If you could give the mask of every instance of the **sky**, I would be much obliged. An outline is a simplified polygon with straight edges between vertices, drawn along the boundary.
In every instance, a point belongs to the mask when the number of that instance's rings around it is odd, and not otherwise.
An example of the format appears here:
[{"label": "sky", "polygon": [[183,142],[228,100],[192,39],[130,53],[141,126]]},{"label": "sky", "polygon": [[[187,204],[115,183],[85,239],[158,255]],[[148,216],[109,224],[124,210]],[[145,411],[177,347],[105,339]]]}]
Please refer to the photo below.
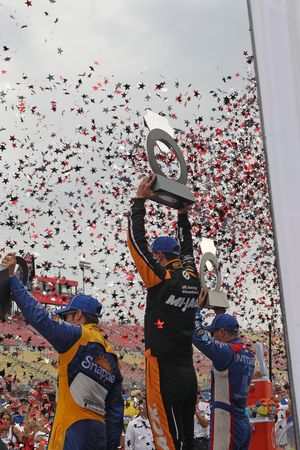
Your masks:
[{"label": "sky", "polygon": [[[275,282],[269,283],[270,267],[274,262],[272,236],[269,232],[268,198],[263,186],[265,173],[252,174],[247,187],[247,180],[262,152],[258,110],[255,105],[250,112],[249,137],[244,138],[244,96],[234,102],[235,90],[245,89],[252,54],[246,1],[226,0],[147,1],[143,0],[102,2],[89,0],[82,2],[51,0],[6,1],[0,2],[0,97],[1,117],[0,140],[3,199],[0,203],[2,215],[0,249],[2,254],[7,248],[35,252],[38,271],[52,276],[56,262],[65,263],[64,275],[82,281],[78,263],[83,257],[92,263],[92,271],[88,273],[87,288],[101,297],[108,309],[113,304],[123,318],[128,310],[141,318],[143,311],[143,295],[126,247],[126,212],[140,178],[148,170],[143,149],[146,133],[141,120],[146,108],[165,114],[173,127],[187,130],[193,126],[201,142],[207,137],[208,150],[199,162],[207,168],[202,172],[190,160],[190,185],[203,184],[198,188],[208,201],[207,218],[197,209],[204,226],[195,223],[198,247],[200,235],[215,238],[226,270],[224,275],[227,290],[233,282],[236,295],[247,271],[251,270],[254,278],[257,270],[266,271],[252,285],[248,280],[238,302],[252,298],[245,311],[249,314],[257,298],[268,307],[278,295]],[[223,168],[224,178],[218,181],[219,162],[225,159],[222,127],[237,108],[237,127],[226,126],[227,143],[234,139],[241,148],[245,177],[240,179],[241,186],[235,194],[230,176],[230,161],[239,166],[230,150]],[[235,212],[223,222],[229,226],[225,233],[207,219],[215,220],[214,213],[232,208]],[[249,230],[247,225],[255,217],[265,228]],[[167,221],[157,225],[151,232],[153,238],[159,225],[167,233]],[[255,209],[244,216],[242,210],[247,202]],[[238,253],[247,240],[248,251],[243,257]],[[249,81],[249,100],[253,94],[253,82]],[[226,114],[221,113],[220,104],[228,104]],[[174,220],[174,212],[168,212],[167,219]],[[241,214],[241,220],[232,220],[235,214]],[[253,184],[258,179],[262,180],[258,187]],[[158,206],[158,218],[164,216]],[[254,153],[243,152],[248,146]]]},{"label": "sky", "polygon": [[70,0],[33,0],[28,2],[8,0],[0,3],[1,41],[12,49],[13,55],[9,73],[1,79],[1,84],[17,79],[18,75],[30,70],[32,77],[38,79],[45,79],[50,73],[57,77],[61,74],[70,79],[83,71],[88,65],[97,59],[102,73],[108,76],[112,74],[117,78],[134,83],[156,79],[159,75],[169,80],[176,79],[196,85],[205,93],[217,86],[223,74],[234,72],[240,64],[242,52],[251,48],[246,0],[239,1],[233,0],[177,0],[173,1],[113,0],[109,2],[88,0],[83,2],[74,2]]}]

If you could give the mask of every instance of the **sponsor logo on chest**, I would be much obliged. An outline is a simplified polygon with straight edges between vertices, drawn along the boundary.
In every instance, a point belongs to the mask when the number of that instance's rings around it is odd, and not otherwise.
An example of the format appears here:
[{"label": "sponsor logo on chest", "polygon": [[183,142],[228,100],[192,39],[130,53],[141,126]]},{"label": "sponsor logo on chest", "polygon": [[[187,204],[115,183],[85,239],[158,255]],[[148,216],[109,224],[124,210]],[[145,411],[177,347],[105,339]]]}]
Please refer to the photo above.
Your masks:
[{"label": "sponsor logo on chest", "polygon": [[194,297],[175,297],[175,295],[172,295],[167,299],[166,304],[172,306],[179,308],[184,312],[189,308],[197,308],[198,304],[198,299]]},{"label": "sponsor logo on chest", "polygon": [[243,354],[238,353],[236,358],[237,362],[241,362],[248,365],[254,365],[255,363],[255,357],[250,357]]},{"label": "sponsor logo on chest", "polygon": [[115,375],[112,374],[112,373],[96,363],[91,355],[87,355],[81,364],[83,368],[90,371],[95,375],[102,381],[109,381],[110,383],[114,383],[115,379]]}]

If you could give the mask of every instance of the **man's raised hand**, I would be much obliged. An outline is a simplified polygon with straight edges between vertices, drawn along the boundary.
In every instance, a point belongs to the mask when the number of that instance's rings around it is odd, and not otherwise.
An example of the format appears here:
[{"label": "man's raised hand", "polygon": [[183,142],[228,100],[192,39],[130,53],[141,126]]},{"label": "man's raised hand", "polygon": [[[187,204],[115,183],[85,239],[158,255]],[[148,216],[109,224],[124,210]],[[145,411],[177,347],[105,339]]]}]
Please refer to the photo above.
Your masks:
[{"label": "man's raised hand", "polygon": [[208,291],[203,289],[202,287],[200,294],[198,298],[198,306],[200,309],[204,308],[207,298],[208,294]]},{"label": "man's raised hand", "polygon": [[156,179],[156,175],[152,174],[143,179],[137,189],[136,198],[150,199],[154,197],[156,195],[155,194],[152,190],[152,186],[153,186]]},{"label": "man's raised hand", "polygon": [[14,276],[16,263],[16,257],[15,253],[8,253],[3,259],[1,263],[3,266],[7,266],[9,270],[9,276]]}]

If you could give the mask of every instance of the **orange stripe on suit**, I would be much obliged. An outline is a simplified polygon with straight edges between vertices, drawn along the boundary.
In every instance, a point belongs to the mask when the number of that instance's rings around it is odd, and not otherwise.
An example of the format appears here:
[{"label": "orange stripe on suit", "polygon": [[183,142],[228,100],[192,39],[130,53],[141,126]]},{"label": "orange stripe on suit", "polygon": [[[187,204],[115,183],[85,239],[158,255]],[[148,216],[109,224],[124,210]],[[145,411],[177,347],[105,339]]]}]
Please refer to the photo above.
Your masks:
[{"label": "orange stripe on suit", "polygon": [[151,352],[148,348],[145,353],[146,359],[146,383],[147,405],[149,420],[150,421],[157,450],[175,450],[175,448],[171,434],[170,434],[168,422],[165,410],[160,391],[160,377],[157,357],[151,356]]}]

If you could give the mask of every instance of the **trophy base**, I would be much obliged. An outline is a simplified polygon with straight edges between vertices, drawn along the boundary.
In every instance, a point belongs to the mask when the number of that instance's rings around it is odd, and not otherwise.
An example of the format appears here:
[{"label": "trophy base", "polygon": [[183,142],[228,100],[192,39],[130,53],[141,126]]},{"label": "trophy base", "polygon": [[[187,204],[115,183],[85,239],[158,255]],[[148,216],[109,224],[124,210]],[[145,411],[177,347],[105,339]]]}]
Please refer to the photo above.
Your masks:
[{"label": "trophy base", "polygon": [[4,321],[7,315],[11,313],[12,303],[11,297],[11,293],[9,279],[9,272],[7,267],[6,266],[0,265],[0,321]]},{"label": "trophy base", "polygon": [[195,198],[189,188],[185,185],[178,182],[157,174],[155,183],[152,189],[156,196],[151,199],[156,202],[168,206],[175,209],[179,209],[183,207],[185,203],[190,204],[195,202]]},{"label": "trophy base", "polygon": [[207,300],[205,306],[205,308],[211,309],[218,308],[229,308],[229,303],[226,294],[222,292],[216,291],[208,291],[208,295]]}]

